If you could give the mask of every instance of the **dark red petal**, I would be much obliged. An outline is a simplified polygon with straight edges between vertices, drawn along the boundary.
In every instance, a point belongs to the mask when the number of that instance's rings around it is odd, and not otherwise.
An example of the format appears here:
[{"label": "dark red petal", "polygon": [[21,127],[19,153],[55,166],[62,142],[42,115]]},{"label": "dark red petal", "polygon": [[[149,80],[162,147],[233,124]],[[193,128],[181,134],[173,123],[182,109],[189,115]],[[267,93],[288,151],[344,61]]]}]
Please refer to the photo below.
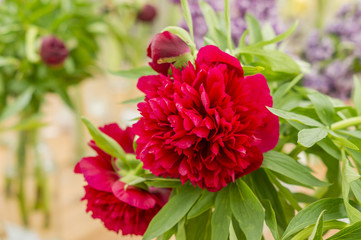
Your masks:
[{"label": "dark red petal", "polygon": [[261,152],[266,152],[271,150],[277,145],[279,138],[279,118],[275,115],[270,112],[269,112],[264,120],[264,125],[257,129],[255,135],[256,133],[256,137],[260,138],[261,142],[258,146]]},{"label": "dark red petal", "polygon": [[115,173],[111,164],[111,163],[105,160],[98,156],[94,157],[90,157],[82,158],[78,164],[79,168],[77,166],[76,169],[78,170],[80,169],[83,174],[85,179],[91,187],[98,190],[103,191],[111,192],[113,183],[118,180],[119,176]]},{"label": "dark red petal", "polygon": [[113,184],[112,189],[113,193],[119,200],[128,204],[135,207],[142,209],[148,209],[152,208],[156,205],[156,201],[152,194],[143,190],[136,188],[132,186],[128,186],[127,190],[124,190],[125,183],[124,183],[120,181],[117,181]]},{"label": "dark red petal", "polygon": [[113,123],[109,124],[99,128],[102,132],[106,134],[115,140],[116,140],[126,153],[134,153],[133,143],[135,135],[130,127],[128,127],[124,130],[122,130],[116,123]]}]

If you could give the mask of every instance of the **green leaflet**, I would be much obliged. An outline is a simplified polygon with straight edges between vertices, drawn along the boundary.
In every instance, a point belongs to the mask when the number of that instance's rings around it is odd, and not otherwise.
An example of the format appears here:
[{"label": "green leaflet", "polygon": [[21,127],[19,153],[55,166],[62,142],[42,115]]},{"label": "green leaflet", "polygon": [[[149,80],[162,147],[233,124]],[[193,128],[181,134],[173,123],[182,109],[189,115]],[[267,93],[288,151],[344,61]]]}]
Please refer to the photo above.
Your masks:
[{"label": "green leaflet", "polygon": [[230,203],[230,196],[229,191],[230,187],[228,186],[217,192],[217,193],[215,201],[215,208],[212,217],[211,225],[212,227],[212,240],[227,240],[229,235],[229,228],[232,216],[232,213]]},{"label": "green leaflet", "polygon": [[309,129],[305,129],[301,130],[298,134],[298,143],[303,146],[309,148],[313,146],[316,143],[327,137],[328,133],[328,130],[325,128],[311,128]]},{"label": "green leaflet", "polygon": [[326,186],[330,184],[320,181],[311,174],[308,168],[302,165],[293,159],[289,156],[278,152],[270,151],[264,154],[264,160],[262,166],[264,168],[266,168],[281,174],[288,177],[309,187]]},{"label": "green leaflet", "polygon": [[152,75],[156,75],[157,73],[149,66],[142,66],[144,67],[132,68],[134,69],[115,71],[111,71],[111,73],[117,76],[128,79],[138,79],[143,76]]},{"label": "green leaflet", "polygon": [[324,215],[324,221],[340,219],[347,217],[346,211],[345,207],[343,203],[343,199],[335,198],[337,199],[331,199],[333,198],[328,199],[326,198],[313,203],[302,210],[292,219],[282,237],[282,240],[286,239],[304,228],[309,225],[316,223],[318,218],[322,211],[327,210]]},{"label": "green leaflet", "polygon": [[149,225],[147,230],[143,237],[143,240],[150,240],[162,234],[170,229],[178,223],[187,213],[199,197],[201,193],[201,189],[190,186],[184,186],[179,188],[179,192],[175,196],[171,197],[167,204],[164,206],[152,220]]},{"label": "green leaflet", "polygon": [[240,227],[248,240],[260,240],[262,236],[263,224],[265,217],[265,213],[261,204],[250,188],[249,188],[245,182],[239,179],[235,182],[238,184],[230,184],[230,199],[231,207],[233,215],[238,222]]}]

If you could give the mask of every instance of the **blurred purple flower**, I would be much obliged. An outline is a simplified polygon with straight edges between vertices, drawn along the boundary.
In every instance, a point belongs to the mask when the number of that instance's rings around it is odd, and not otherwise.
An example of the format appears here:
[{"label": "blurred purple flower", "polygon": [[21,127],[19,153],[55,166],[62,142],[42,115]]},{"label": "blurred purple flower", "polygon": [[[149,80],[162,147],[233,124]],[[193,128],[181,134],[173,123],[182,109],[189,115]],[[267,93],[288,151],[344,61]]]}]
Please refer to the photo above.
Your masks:
[{"label": "blurred purple flower", "polygon": [[[278,20],[278,17],[276,5],[276,0],[258,0],[256,5],[254,0],[238,0],[232,2],[231,9],[231,23],[232,35],[233,41],[237,44],[244,31],[246,30],[247,26],[245,19],[246,12],[254,16],[262,23],[269,22],[276,31],[278,33],[283,30],[283,28]],[[190,7],[193,21],[195,41],[198,47],[203,46],[203,39],[206,34],[208,30],[201,10],[199,5],[198,0],[188,0]],[[224,0],[204,0],[217,12],[224,10]],[[174,3],[180,4],[180,0],[170,0]],[[182,27],[187,28],[184,20],[181,25]]]},{"label": "blurred purple flower", "polygon": [[361,65],[355,68],[355,63],[360,62],[361,58],[361,0],[357,0],[355,3],[344,5],[337,14],[334,20],[326,26],[326,32],[322,34],[317,31],[311,32],[306,46],[305,55],[306,60],[312,63],[312,68],[311,72],[305,76],[304,85],[314,88],[329,95],[343,99],[349,99],[353,85],[352,76],[361,69]]},{"label": "blurred purple flower", "polygon": [[308,39],[305,53],[306,55],[306,59],[311,63],[324,60],[331,58],[334,53],[334,45],[330,37],[325,37],[321,38],[319,31],[315,30],[313,31],[312,31]]}]

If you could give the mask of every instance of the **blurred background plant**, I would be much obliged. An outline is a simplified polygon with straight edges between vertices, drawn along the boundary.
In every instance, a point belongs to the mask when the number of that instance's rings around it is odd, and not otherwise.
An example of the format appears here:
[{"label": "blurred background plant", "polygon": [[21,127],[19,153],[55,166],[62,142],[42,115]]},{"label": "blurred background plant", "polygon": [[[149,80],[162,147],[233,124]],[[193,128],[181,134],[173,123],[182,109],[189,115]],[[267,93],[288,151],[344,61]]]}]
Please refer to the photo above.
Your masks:
[{"label": "blurred background plant", "polygon": [[[94,76],[104,75],[110,70],[143,64],[148,40],[157,29],[155,22],[163,17],[158,13],[157,6],[143,1],[125,1],[53,0],[3,0],[0,5],[0,133],[11,132],[18,134],[15,162],[10,163],[10,168],[5,169],[6,181],[6,192],[8,197],[14,197],[18,199],[23,224],[28,225],[30,212],[34,209],[44,212],[44,225],[49,225],[50,199],[47,173],[54,170],[51,154],[43,143],[38,129],[48,125],[44,120],[43,107],[46,103],[48,94],[58,95],[63,101],[75,114],[78,122],[83,110],[82,97],[78,85],[84,80]],[[76,162],[83,154],[83,136],[81,124],[76,126],[77,136]],[[36,196],[34,202],[30,201],[26,182],[30,178],[34,177],[36,185],[33,191]],[[168,14],[173,18],[177,15]]]}]

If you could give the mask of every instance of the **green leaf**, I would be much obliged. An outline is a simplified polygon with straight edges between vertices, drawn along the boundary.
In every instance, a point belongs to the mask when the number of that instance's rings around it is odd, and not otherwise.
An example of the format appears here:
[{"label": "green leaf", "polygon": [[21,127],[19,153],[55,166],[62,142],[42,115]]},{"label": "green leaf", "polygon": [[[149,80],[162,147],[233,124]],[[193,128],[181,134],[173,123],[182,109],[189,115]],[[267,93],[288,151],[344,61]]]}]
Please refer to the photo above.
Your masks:
[{"label": "green leaf", "polygon": [[150,240],[162,234],[170,229],[180,221],[187,213],[199,197],[201,193],[201,189],[190,186],[184,186],[179,189],[179,193],[172,197],[170,199],[167,204],[163,206],[163,207],[158,213],[152,220],[149,225],[143,237],[143,240]]},{"label": "green leaf", "polygon": [[202,0],[198,2],[201,9],[203,16],[206,22],[208,28],[208,32],[207,34],[211,39],[214,43],[214,45],[220,46],[220,40],[217,31],[220,27],[218,22],[217,20],[217,16],[213,8],[206,2]]},{"label": "green leaf", "polygon": [[209,209],[214,205],[214,200],[216,195],[214,192],[210,192],[206,190],[204,190],[201,196],[191,209],[187,215],[187,218],[190,219],[194,218],[200,215]]},{"label": "green leaf", "polygon": [[322,211],[318,218],[315,226],[309,239],[310,240],[322,240],[323,230],[323,216],[326,210]]},{"label": "green leaf", "polygon": [[261,27],[260,24],[256,18],[250,14],[246,13],[245,19],[247,24],[247,29],[249,30],[250,36],[250,44],[258,43],[259,42],[263,40]]},{"label": "green leaf", "polygon": [[361,239],[361,221],[360,221],[339,231],[339,232],[327,239],[328,240],[352,240]]},{"label": "green leaf", "polygon": [[361,116],[361,83],[357,76],[354,76],[354,88],[352,96],[353,102],[357,111],[359,116]]},{"label": "green leaf", "polygon": [[335,142],[344,147],[346,147],[355,150],[359,150],[359,148],[354,144],[350,141],[344,137],[340,135],[333,131],[329,130],[328,132],[332,137],[334,142]]},{"label": "green leaf", "polygon": [[333,117],[335,113],[335,111],[333,105],[327,96],[317,92],[308,95],[309,98],[313,104],[317,113],[317,114],[321,120],[325,125],[330,126],[333,122]]},{"label": "green leaf", "polygon": [[124,104],[128,104],[137,103],[144,101],[144,96],[140,96],[142,97],[138,97],[133,99],[126,100],[120,103]]},{"label": "green leaf", "polygon": [[304,115],[302,115],[287,111],[284,110],[267,107],[272,113],[280,117],[285,119],[295,121],[304,124],[308,126],[323,127],[323,125],[319,122],[315,120]]},{"label": "green leaf", "polygon": [[304,75],[302,74],[300,74],[296,76],[291,82],[287,83],[284,84],[277,88],[277,90],[273,95],[273,97],[275,105],[283,98],[285,94],[289,92],[292,88],[293,87],[302,79]]},{"label": "green leaf", "polygon": [[262,236],[263,227],[263,223],[265,218],[265,213],[261,204],[250,188],[249,188],[245,182],[239,179],[235,182],[238,184],[230,184],[230,200],[232,212],[234,216],[237,220],[240,227],[248,240],[260,240]]},{"label": "green leaf", "polygon": [[181,0],[181,4],[185,20],[186,20],[188,27],[189,31],[191,35],[192,43],[194,40],[193,25],[191,13],[188,2],[187,0]]},{"label": "green leaf", "polygon": [[265,220],[266,224],[270,230],[275,240],[278,240],[280,237],[278,231],[276,218],[275,213],[269,200],[263,200],[262,202],[265,209]]},{"label": "green leaf", "polygon": [[327,137],[328,133],[328,130],[324,128],[312,128],[310,129],[305,129],[301,130],[298,134],[298,143],[303,146],[309,148],[313,146],[316,143]]},{"label": "green leaf", "polygon": [[82,116],[82,120],[92,137],[98,147],[104,151],[112,156],[117,158],[121,160],[125,160],[126,156],[126,154],[122,148],[115,140],[104,133],[102,132],[96,127],[87,119],[83,117]]},{"label": "green leaf", "polygon": [[261,167],[269,169],[275,172],[279,173],[292,179],[303,184],[304,185],[312,188],[316,186],[316,187],[323,186],[328,186],[329,184],[321,181],[316,178],[311,174],[309,169],[299,163],[289,156],[275,151],[270,151],[265,153],[263,163]]},{"label": "green leaf", "polygon": [[346,211],[343,203],[343,199],[322,199],[308,206],[302,210],[292,219],[282,237],[283,240],[287,238],[301,230],[307,226],[316,223],[318,218],[322,211],[327,210],[324,215],[324,221],[340,219],[347,217]]},{"label": "green leaf", "polygon": [[186,218],[184,217],[177,225],[177,231],[175,237],[176,235],[176,239],[182,240],[186,240],[186,235],[185,224]]},{"label": "green leaf", "polygon": [[157,187],[162,188],[174,188],[182,186],[182,185],[179,179],[165,178],[155,178],[153,179],[147,179],[145,183],[149,186]]},{"label": "green leaf", "polygon": [[263,71],[264,69],[263,67],[259,66],[253,67],[255,66],[242,66],[244,72],[244,76],[247,76],[254,75]]},{"label": "green leaf", "polygon": [[230,203],[229,187],[226,187],[217,193],[215,201],[215,208],[212,217],[211,225],[212,227],[212,240],[227,240],[229,235],[229,228],[232,216],[232,213]]},{"label": "green leaf", "polygon": [[[323,230],[325,231],[333,229],[342,229],[348,225],[346,223],[334,220],[329,220],[331,221],[324,221],[323,224]],[[311,225],[307,227],[298,233],[293,237],[292,236],[292,240],[304,240],[308,238],[312,233],[313,230],[315,226],[315,224],[311,224]]]},{"label": "green leaf", "polygon": [[271,50],[253,49],[243,48],[238,50],[235,54],[237,56],[245,55],[257,56],[260,60],[260,61],[269,66],[273,72],[279,72],[293,74],[299,74],[301,70],[300,69],[296,62],[289,56],[277,50]]},{"label": "green leaf", "polygon": [[140,67],[127,70],[115,71],[111,71],[111,73],[117,76],[128,79],[138,79],[143,76],[152,75],[156,75],[157,73],[149,66],[143,66],[145,67]]},{"label": "green leaf", "polygon": [[359,203],[361,203],[361,179],[356,179],[358,180],[355,180],[350,183],[351,189]]},{"label": "green leaf", "polygon": [[19,96],[15,99],[15,100],[11,105],[7,105],[0,114],[0,121],[3,121],[8,118],[20,112],[25,108],[27,107],[31,100],[34,92],[34,88],[30,87]]},{"label": "green leaf", "polygon": [[317,143],[322,149],[330,155],[334,157],[336,159],[341,159],[341,154],[339,148],[328,138],[326,138],[321,141]]},{"label": "green leaf", "polygon": [[187,220],[186,229],[187,240],[196,240],[207,239],[211,239],[211,221],[212,211],[210,208],[209,210],[196,217],[189,220]]},{"label": "green leaf", "polygon": [[344,202],[346,209],[346,211],[351,223],[355,223],[359,221],[361,221],[361,212],[354,207],[349,203],[349,193],[351,186],[350,187],[351,182],[352,182],[360,178],[360,176],[350,165],[349,161],[346,157],[346,155],[344,151],[342,151],[342,194]]},{"label": "green leaf", "polygon": [[281,34],[277,36],[270,40],[257,42],[258,43],[248,45],[247,48],[261,48],[267,45],[274,44],[279,42],[287,38],[296,30],[298,23],[299,22],[295,22],[290,28]]}]

